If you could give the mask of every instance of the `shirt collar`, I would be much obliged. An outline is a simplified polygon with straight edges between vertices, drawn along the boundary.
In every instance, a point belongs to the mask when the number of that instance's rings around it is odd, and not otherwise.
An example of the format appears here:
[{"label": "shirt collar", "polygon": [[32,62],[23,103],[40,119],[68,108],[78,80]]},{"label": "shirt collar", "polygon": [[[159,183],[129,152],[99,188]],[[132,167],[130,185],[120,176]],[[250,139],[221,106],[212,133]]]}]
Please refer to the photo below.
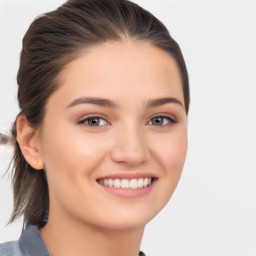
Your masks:
[{"label": "shirt collar", "polygon": [[22,234],[19,240],[19,246],[21,251],[23,255],[30,256],[50,256],[50,254],[42,238],[38,227],[34,225],[30,225],[32,226],[28,226]]}]

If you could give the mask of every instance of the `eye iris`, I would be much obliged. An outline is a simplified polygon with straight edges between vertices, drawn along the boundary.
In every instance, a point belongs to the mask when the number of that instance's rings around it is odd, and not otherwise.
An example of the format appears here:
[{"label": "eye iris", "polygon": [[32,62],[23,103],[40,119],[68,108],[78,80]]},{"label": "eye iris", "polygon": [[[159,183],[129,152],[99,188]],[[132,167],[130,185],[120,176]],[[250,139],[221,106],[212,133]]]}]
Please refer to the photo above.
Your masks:
[{"label": "eye iris", "polygon": [[163,123],[163,118],[161,117],[157,117],[153,118],[152,124],[153,123],[155,125],[162,125]]},{"label": "eye iris", "polygon": [[94,126],[100,125],[99,124],[99,118],[89,118],[88,120],[88,124]]}]

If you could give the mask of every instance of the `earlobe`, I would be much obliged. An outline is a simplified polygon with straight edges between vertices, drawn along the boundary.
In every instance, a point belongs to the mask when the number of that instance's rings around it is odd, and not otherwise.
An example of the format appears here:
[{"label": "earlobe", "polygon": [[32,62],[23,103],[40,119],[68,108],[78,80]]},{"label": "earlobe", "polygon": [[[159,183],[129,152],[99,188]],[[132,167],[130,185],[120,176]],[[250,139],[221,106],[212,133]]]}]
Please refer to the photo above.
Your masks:
[{"label": "earlobe", "polygon": [[39,147],[40,143],[38,132],[38,130],[37,130],[30,125],[25,115],[21,114],[22,115],[19,115],[16,121],[17,139],[17,141],[24,157],[29,164],[29,165],[35,169],[40,170],[44,168],[44,165],[40,155]]}]

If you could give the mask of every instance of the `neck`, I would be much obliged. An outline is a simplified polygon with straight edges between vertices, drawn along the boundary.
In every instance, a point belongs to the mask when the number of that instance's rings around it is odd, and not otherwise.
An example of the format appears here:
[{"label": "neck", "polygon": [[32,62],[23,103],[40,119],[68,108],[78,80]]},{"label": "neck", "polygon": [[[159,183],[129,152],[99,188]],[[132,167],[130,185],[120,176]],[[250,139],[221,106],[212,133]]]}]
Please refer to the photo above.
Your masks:
[{"label": "neck", "polygon": [[116,230],[105,228],[75,220],[72,221],[61,218],[53,218],[50,215],[48,222],[40,231],[43,239],[51,255],[52,256],[68,256],[72,255],[81,256],[95,255],[100,256],[138,256],[144,229],[144,227],[130,230]]}]

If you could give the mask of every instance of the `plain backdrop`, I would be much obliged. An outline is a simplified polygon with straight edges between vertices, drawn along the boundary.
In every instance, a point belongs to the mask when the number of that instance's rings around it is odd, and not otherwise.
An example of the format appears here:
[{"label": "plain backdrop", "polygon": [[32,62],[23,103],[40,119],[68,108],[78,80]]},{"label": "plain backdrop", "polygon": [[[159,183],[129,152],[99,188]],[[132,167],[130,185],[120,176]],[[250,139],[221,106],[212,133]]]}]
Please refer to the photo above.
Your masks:
[{"label": "plain backdrop", "polygon": [[[168,205],[158,216],[147,225],[142,244],[142,250],[149,256],[169,255],[182,256],[256,256],[256,136],[256,94],[255,90],[256,74],[256,21],[255,0],[135,0],[143,7],[149,10],[165,23],[171,34],[180,45],[184,55],[189,73],[191,89],[191,107],[188,119],[189,125],[189,150],[181,181]],[[65,1],[59,0],[1,0],[0,7],[0,132],[7,133],[18,111],[16,96],[17,85],[15,80],[17,71],[22,38],[29,25],[36,16],[44,12],[52,10]],[[0,243],[18,238],[21,232],[22,220],[5,227],[12,210],[12,195],[9,176],[2,177],[7,168],[11,158],[12,150],[11,146],[0,146]]]}]

